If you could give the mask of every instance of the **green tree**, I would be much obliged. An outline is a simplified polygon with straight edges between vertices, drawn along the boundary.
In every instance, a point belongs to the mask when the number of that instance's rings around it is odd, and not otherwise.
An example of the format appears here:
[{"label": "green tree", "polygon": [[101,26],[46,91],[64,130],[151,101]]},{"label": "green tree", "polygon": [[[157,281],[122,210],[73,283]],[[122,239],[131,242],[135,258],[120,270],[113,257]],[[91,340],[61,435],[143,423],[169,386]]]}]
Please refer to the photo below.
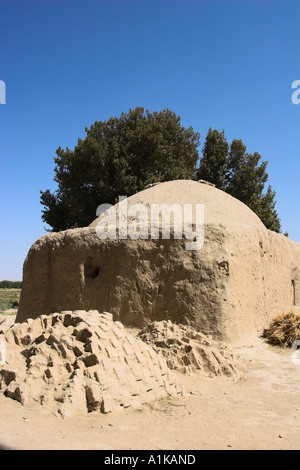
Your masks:
[{"label": "green tree", "polygon": [[199,158],[198,149],[200,136],[191,126],[187,129],[181,126],[181,118],[168,109],[158,112],[150,113],[139,107],[103,122],[95,122],[90,128],[86,128],[86,136],[84,140],[79,138],[74,150],[57,148],[55,160],[55,179],[59,188],[53,193],[48,190],[41,192],[41,202],[44,207],[41,218],[55,231],[89,225],[95,218],[97,207],[104,202],[114,204],[121,195],[129,196],[143,189],[147,184],[178,179],[202,179],[214,183],[216,187],[227,192],[247,205],[259,216],[266,227],[277,232],[281,231],[280,222],[276,209],[275,192],[270,185],[264,193],[265,184],[268,182],[267,161],[261,161],[261,157],[256,151],[252,154],[246,152],[246,147],[241,140],[234,139],[229,146],[224,131],[220,132],[210,127],[206,137],[199,166],[197,164]]},{"label": "green tree", "polygon": [[268,162],[263,160],[260,164],[261,157],[256,151],[252,154],[246,153],[246,147],[241,140],[233,140],[230,146],[230,150],[228,155],[227,172],[226,178],[227,182],[226,191],[244,203],[259,216],[262,221],[267,228],[280,233],[281,227],[280,221],[275,207],[276,203],[275,198],[276,192],[269,186],[264,194],[265,185],[270,177],[266,171]]},{"label": "green tree", "polygon": [[230,193],[233,195],[239,193],[240,186],[239,179],[238,175],[241,170],[242,163],[244,162],[246,151],[246,147],[241,140],[233,140],[231,143],[229,152],[227,157],[226,176],[226,188],[231,187]]},{"label": "green tree", "polygon": [[[275,207],[276,203],[275,199],[276,193],[269,184],[266,193],[262,194],[256,201],[255,206],[253,210],[260,218],[266,227],[267,228],[274,231],[279,233],[282,232],[281,227],[281,222],[278,215],[277,211]],[[287,231],[283,235],[288,236]]]},{"label": "green tree", "polygon": [[18,289],[22,287],[22,281],[16,281],[2,280],[4,281],[0,281],[0,288],[13,289]]},{"label": "green tree", "polygon": [[197,172],[197,178],[205,180],[215,184],[218,189],[225,190],[226,188],[226,183],[227,161],[229,145],[223,131],[221,132],[215,130],[210,127],[208,131],[202,152],[203,156],[200,162],[199,168]]},{"label": "green tree", "polygon": [[197,177],[208,181],[215,184],[216,187],[227,192],[245,204],[258,215],[267,228],[279,232],[281,231],[280,221],[276,210],[275,191],[269,186],[264,194],[265,185],[269,177],[267,171],[267,161],[261,161],[261,157],[258,152],[250,153],[246,153],[246,147],[241,140],[234,139],[229,146],[223,130],[222,132],[209,128],[206,138],[203,150],[203,155],[197,173]]},{"label": "green tree", "polygon": [[181,118],[168,109],[158,112],[151,113],[141,108],[136,108],[126,113],[122,113],[120,118],[112,117],[107,121],[94,123],[90,128],[86,128],[86,136],[84,140],[80,139],[74,150],[58,148],[56,152],[55,163],[55,180],[58,184],[58,189],[52,194],[49,189],[41,193],[41,202],[44,207],[42,218],[55,232],[75,227],[87,226],[95,219],[96,209],[102,203],[115,203],[119,195],[129,196],[143,189],[147,184],[178,179],[193,179],[197,168],[199,139],[199,133],[195,133],[191,126],[187,129],[181,126]]},{"label": "green tree", "polygon": [[241,140],[233,140],[230,147],[230,151],[228,156],[227,171],[227,182],[226,191],[246,204],[253,210],[251,206],[255,200],[260,198],[263,192],[265,183],[268,181],[268,174],[266,170],[268,162],[264,161],[259,165],[261,157],[257,152],[252,154],[246,153],[246,148]]}]

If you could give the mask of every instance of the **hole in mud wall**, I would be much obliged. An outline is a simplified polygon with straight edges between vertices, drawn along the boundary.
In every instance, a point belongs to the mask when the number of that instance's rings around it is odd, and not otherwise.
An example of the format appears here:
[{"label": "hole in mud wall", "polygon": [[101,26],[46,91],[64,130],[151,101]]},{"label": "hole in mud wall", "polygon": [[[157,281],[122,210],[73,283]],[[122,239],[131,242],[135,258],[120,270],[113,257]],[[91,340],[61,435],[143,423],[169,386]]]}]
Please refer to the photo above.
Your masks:
[{"label": "hole in mud wall", "polygon": [[96,265],[88,262],[88,263],[85,264],[84,269],[84,274],[86,279],[93,279],[97,278],[98,274],[99,274],[100,270],[99,266]]}]

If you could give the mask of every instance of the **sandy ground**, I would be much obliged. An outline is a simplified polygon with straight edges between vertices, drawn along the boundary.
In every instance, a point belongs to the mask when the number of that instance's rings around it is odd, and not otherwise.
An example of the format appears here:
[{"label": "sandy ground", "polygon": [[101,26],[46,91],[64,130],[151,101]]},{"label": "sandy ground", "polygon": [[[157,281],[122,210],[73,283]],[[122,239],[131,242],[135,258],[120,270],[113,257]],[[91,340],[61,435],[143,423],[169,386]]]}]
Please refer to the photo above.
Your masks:
[{"label": "sandy ground", "polygon": [[237,348],[243,363],[243,378],[237,382],[222,378],[195,377],[178,375],[187,392],[185,397],[162,400],[138,409],[127,409],[107,415],[91,413],[63,419],[50,414],[39,405],[28,408],[0,394],[0,445],[2,449],[32,450],[47,449],[151,450],[253,449],[300,449],[300,353],[290,350],[283,350],[269,346],[257,339],[252,346]]}]

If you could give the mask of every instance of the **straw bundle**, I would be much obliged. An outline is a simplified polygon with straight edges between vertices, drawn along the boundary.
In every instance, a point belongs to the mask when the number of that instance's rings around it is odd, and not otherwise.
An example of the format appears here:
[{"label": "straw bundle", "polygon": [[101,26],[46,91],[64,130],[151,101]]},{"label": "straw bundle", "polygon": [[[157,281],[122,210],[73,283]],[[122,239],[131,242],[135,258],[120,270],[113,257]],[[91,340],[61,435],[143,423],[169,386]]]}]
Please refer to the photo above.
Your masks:
[{"label": "straw bundle", "polygon": [[292,312],[286,313],[278,314],[271,322],[268,329],[265,329],[263,336],[269,344],[286,347],[290,347],[295,340],[300,340],[300,314],[297,314],[291,311]]}]

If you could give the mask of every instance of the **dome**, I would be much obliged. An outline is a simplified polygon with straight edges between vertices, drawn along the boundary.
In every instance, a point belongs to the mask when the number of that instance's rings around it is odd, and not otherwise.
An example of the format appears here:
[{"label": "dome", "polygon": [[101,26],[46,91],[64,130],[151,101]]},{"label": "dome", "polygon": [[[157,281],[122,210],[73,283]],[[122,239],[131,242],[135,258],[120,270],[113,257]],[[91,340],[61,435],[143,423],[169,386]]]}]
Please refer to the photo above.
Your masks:
[{"label": "dome", "polygon": [[[266,230],[263,224],[257,215],[248,207],[243,203],[227,193],[208,184],[190,180],[174,180],[153,185],[152,187],[143,190],[127,198],[127,209],[136,204],[143,204],[149,210],[153,204],[166,204],[170,206],[178,203],[182,208],[185,204],[192,205],[193,211],[193,221],[195,221],[196,213],[196,204],[204,204],[204,225],[221,225],[223,229],[244,228],[248,230],[252,227],[258,230]],[[103,215],[93,221],[90,227],[96,227]],[[117,202],[115,207],[118,223],[118,209],[123,202]]]}]

